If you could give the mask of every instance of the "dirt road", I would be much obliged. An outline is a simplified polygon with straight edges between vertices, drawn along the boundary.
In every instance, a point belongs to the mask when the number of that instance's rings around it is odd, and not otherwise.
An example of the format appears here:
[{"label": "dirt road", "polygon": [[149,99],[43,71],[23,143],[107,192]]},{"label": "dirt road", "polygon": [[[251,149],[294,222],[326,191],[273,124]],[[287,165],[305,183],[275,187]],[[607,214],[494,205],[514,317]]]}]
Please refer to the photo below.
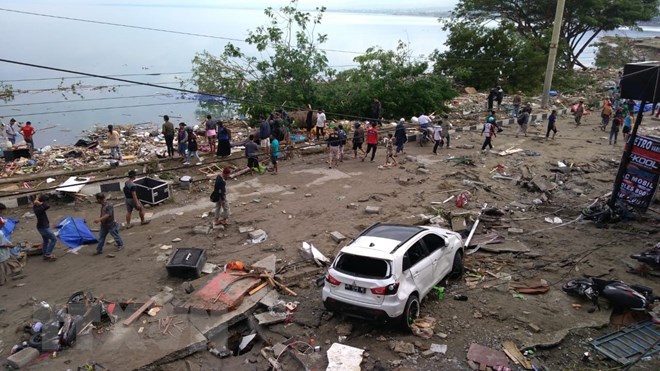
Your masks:
[{"label": "dirt road", "polygon": [[[473,272],[510,275],[511,283],[541,277],[552,285],[548,294],[516,297],[498,281],[470,289],[464,280],[450,283],[443,301],[425,300],[421,311],[439,320],[434,332],[447,335],[426,340],[386,326],[324,314],[316,279],[323,275],[308,276],[295,287],[300,304],[291,324],[270,326],[271,333],[312,339],[325,350],[338,339],[334,326],[350,322],[353,328],[344,343],[368,350],[362,369],[469,369],[465,354],[472,342],[499,349],[502,340],[513,339],[518,345],[561,344],[544,351],[538,347],[537,355],[549,370],[617,367],[592,350],[586,339],[613,331],[606,312],[588,314],[586,302],[582,309],[573,309],[571,304],[581,302],[560,292],[561,284],[568,278],[590,274],[642,284],[660,290],[657,279],[627,274],[624,259],[657,243],[658,214],[650,211],[643,220],[598,229],[590,222],[580,221],[554,229],[543,218],[554,215],[566,222],[577,218],[583,208],[610,191],[624,144],[608,145],[606,133],[597,129],[596,116],[588,116],[577,129],[569,117],[559,117],[557,139],[545,141],[545,122],[530,127],[529,136],[514,138],[514,128],[508,127],[493,140],[496,152],[513,147],[527,151],[505,156],[479,152],[483,139],[476,131],[452,135],[452,149],[442,149],[436,157],[430,145],[421,148],[415,143],[408,143],[401,167],[379,168],[384,162],[385,151],[379,148],[375,163],[356,161],[348,154],[338,168],[328,169],[325,155],[311,155],[280,162],[279,175],[242,176],[228,182],[232,212],[231,225],[207,235],[192,234],[193,226],[211,224],[212,218],[201,218],[214,207],[208,200],[211,182],[194,182],[191,190],[174,189],[172,200],[148,210],[152,214],[152,223],[120,232],[127,246],[119,253],[109,244],[105,250],[116,257],[92,256],[93,246],[85,246],[78,255],[65,253],[66,249],[59,241],[55,251],[57,262],[43,262],[39,257],[31,258],[23,272],[27,277],[0,287],[0,338],[5,346],[2,357],[19,339],[18,329],[31,320],[32,298],[62,305],[73,292],[84,289],[111,300],[145,300],[165,286],[179,287],[182,280],[167,277],[160,246],[167,245],[208,248],[209,262],[220,264],[235,260],[253,262],[275,251],[280,264],[300,260],[298,250],[304,240],[313,244],[323,253],[332,257],[342,248],[329,237],[329,232],[338,231],[350,238],[374,222],[423,223],[422,214],[434,216],[440,210],[458,212],[452,201],[441,205],[430,205],[468,189],[472,194],[467,210],[477,213],[484,203],[506,211],[500,222],[483,224],[528,252],[495,254],[481,251],[467,257],[466,266]],[[260,343],[247,355],[220,360],[204,351],[161,368],[165,370],[198,369],[267,369],[267,362],[259,355]],[[11,240],[35,243],[41,241],[35,229],[36,220],[23,217],[29,208],[9,210],[4,214],[21,220]],[[84,217],[90,224],[99,212],[96,204],[71,205],[54,204],[49,213],[52,222],[64,216]],[[543,194],[525,182],[491,178],[498,163],[513,178],[527,172],[557,184],[557,188]],[[35,369],[74,368],[88,360],[77,359],[75,347],[58,353],[58,359],[44,359],[31,368]],[[260,244],[247,244],[247,235],[238,233],[238,226],[253,226],[267,231],[268,239]],[[403,356],[391,350],[391,340],[414,343],[417,354]],[[433,343],[448,344],[447,355],[425,358],[418,355]],[[118,220],[125,217],[121,192],[112,193]],[[553,172],[559,160],[581,169],[567,174]],[[637,369],[659,369],[656,356],[653,361],[638,363]],[[660,123],[645,117],[644,128],[657,130]],[[365,206],[381,206],[380,215],[365,214]],[[282,359],[288,369],[300,369],[296,362],[287,356]],[[585,350],[594,353],[590,364],[579,363]],[[453,156],[474,162],[473,167],[448,158]],[[570,332],[574,327],[606,326],[600,330],[584,329]],[[463,302],[450,299],[459,292],[469,298]],[[121,356],[109,368],[122,370]],[[198,176],[194,170],[178,174]],[[509,228],[522,229],[522,233],[509,232]],[[459,149],[464,145],[474,145],[473,149]],[[417,171],[423,165],[429,173]],[[482,226],[476,235],[486,234]],[[352,203],[359,205],[354,209],[346,207]]]}]

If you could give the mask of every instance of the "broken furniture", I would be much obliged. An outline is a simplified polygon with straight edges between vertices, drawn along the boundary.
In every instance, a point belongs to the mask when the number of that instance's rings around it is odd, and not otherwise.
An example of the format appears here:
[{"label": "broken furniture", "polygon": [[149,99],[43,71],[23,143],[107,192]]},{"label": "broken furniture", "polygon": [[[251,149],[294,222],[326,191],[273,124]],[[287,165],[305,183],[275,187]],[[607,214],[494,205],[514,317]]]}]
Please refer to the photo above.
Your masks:
[{"label": "broken furniture", "polygon": [[591,342],[592,346],[601,353],[623,365],[627,365],[637,361],[640,357],[652,356],[660,351],[660,325],[650,321],[646,321],[632,325],[615,332],[596,339]]}]

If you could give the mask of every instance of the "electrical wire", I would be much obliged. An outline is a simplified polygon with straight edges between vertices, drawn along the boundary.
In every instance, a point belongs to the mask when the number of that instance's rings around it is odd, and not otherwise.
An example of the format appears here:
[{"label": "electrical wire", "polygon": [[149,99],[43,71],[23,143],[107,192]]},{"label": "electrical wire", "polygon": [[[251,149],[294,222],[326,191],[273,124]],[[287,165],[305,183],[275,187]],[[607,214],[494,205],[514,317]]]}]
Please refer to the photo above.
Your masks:
[{"label": "electrical wire", "polygon": [[34,116],[54,114],[64,114],[68,113],[81,112],[103,110],[119,109],[128,108],[134,108],[154,106],[172,105],[185,104],[194,104],[199,103],[195,100],[191,100],[189,101],[172,102],[158,103],[149,104],[129,105],[120,106],[104,107],[100,107],[84,109],[79,109],[59,111],[50,111],[31,113],[22,114],[22,113],[11,115],[17,117]]},{"label": "electrical wire", "polygon": [[[106,75],[112,77],[123,77],[146,76],[158,76],[171,75],[188,74],[192,74],[192,72],[189,71],[185,72],[166,72],[144,73],[121,74],[113,75]],[[24,79],[6,80],[2,81],[6,83],[23,82],[39,81],[58,80],[71,79],[82,78],[92,78],[88,76],[80,75],[80,76],[60,77],[38,78]]]},{"label": "electrical wire", "polygon": [[73,103],[83,103],[93,101],[117,100],[122,99],[146,98],[149,97],[169,97],[164,94],[150,94],[148,95],[125,96],[117,97],[93,98],[83,98],[79,100],[67,100],[49,101],[29,103],[11,104],[5,104],[1,107],[13,107],[28,106],[50,104]]},{"label": "electrical wire", "polygon": [[[242,39],[212,35],[188,32],[170,30],[157,28],[131,25],[109,22],[99,21],[72,17],[58,16],[47,14],[15,10],[14,9],[0,8],[0,11],[10,12],[27,15],[37,16],[58,19],[97,24],[111,26],[153,31],[190,36],[224,40],[230,41],[241,42],[245,43],[246,41]],[[324,51],[359,55],[364,53],[359,52],[335,49],[321,48],[317,48]]]}]

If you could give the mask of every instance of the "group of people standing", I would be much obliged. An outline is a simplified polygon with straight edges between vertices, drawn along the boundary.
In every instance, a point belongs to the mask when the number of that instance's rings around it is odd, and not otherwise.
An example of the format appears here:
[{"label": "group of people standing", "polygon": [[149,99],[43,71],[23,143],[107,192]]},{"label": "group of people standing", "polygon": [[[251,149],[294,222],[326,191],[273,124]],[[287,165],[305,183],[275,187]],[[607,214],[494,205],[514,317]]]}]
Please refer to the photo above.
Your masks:
[{"label": "group of people standing", "polygon": [[[193,127],[187,126],[185,122],[180,122],[176,130],[174,124],[169,121],[169,115],[164,115],[161,131],[166,143],[168,157],[173,158],[175,153],[174,144],[175,137],[177,142],[177,148],[176,152],[183,161],[184,165],[191,164],[193,157],[197,160],[196,165],[201,165],[202,161],[198,153],[199,149],[198,136]],[[230,155],[231,149],[231,132],[229,128],[225,127],[222,121],[213,120],[211,115],[207,115],[205,120],[201,124],[205,129],[205,134],[210,151],[220,157],[225,157]]]}]

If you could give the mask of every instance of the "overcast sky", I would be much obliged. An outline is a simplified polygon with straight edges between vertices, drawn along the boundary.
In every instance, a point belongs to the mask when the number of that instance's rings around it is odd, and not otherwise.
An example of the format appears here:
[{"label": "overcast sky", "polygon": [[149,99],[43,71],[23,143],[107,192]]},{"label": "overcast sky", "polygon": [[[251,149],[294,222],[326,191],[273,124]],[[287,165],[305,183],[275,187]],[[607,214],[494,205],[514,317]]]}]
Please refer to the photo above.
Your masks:
[{"label": "overcast sky", "polygon": [[[458,0],[299,0],[299,4],[301,8],[312,8],[323,5],[330,10],[339,9],[403,9],[426,8],[430,7],[435,8],[445,8],[450,9],[454,7]],[[270,6],[276,8],[289,3],[287,0],[245,0],[240,2],[233,0],[61,0],[60,3],[64,5],[73,3],[86,4],[94,3],[97,4],[109,4],[160,6],[186,6],[193,7],[202,6],[225,7],[264,8]],[[52,0],[26,0],[25,3],[52,3]]]}]

